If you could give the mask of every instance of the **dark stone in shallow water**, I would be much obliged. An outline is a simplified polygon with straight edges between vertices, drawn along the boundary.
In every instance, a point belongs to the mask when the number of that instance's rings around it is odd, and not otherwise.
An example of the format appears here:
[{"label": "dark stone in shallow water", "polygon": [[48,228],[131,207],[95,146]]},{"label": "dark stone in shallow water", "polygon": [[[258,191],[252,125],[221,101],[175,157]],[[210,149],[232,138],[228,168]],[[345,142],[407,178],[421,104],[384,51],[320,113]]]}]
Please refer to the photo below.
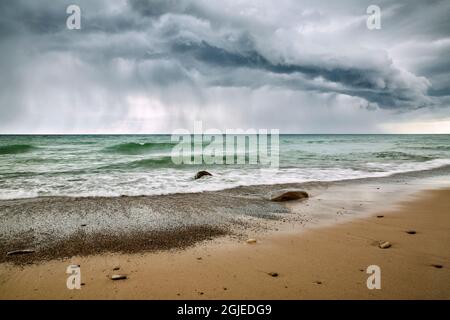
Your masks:
[{"label": "dark stone in shallow water", "polygon": [[212,176],[212,174],[206,171],[200,171],[195,175],[194,179],[196,180],[201,178],[205,176]]}]

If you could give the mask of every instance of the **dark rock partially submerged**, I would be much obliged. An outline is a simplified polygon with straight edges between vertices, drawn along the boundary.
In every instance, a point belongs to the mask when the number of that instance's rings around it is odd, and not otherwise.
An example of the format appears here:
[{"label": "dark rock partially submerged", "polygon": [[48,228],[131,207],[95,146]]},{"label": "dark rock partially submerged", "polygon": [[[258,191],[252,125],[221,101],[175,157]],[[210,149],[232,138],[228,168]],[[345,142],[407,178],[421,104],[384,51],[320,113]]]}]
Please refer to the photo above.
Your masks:
[{"label": "dark rock partially submerged", "polygon": [[194,178],[196,180],[201,178],[205,176],[212,176],[212,174],[207,171],[201,171],[197,172],[197,173]]},{"label": "dark rock partially submerged", "polygon": [[309,197],[308,193],[304,191],[290,190],[289,191],[285,191],[279,192],[271,196],[270,200],[273,201],[278,202],[296,200],[305,199]]}]

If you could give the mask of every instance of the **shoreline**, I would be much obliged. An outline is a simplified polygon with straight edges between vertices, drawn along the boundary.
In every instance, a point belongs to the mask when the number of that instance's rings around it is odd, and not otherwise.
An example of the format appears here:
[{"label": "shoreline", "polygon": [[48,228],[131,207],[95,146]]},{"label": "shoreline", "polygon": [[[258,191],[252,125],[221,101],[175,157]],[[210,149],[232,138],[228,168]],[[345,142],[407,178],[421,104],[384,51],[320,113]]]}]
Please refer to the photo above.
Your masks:
[{"label": "shoreline", "polygon": [[[319,226],[326,226],[344,222],[390,207],[416,193],[428,188],[448,187],[447,176],[441,176],[438,170],[434,176],[428,172],[377,178],[345,180],[333,182],[311,182],[292,184],[245,186],[218,191],[152,196],[102,198],[81,198],[51,197],[0,201],[0,216],[4,222],[0,227],[0,263],[30,264],[42,261],[68,258],[74,256],[86,256],[110,252],[135,253],[155,252],[174,249],[184,249],[215,238],[226,236],[241,240],[257,235],[285,230],[305,230]],[[270,201],[268,197],[273,191],[298,188],[307,191],[311,197],[305,201],[279,203]],[[7,256],[8,251],[33,249],[33,254]]]},{"label": "shoreline", "polygon": [[[105,199],[128,198],[139,198],[146,197],[151,198],[166,197],[184,195],[192,195],[206,193],[212,193],[231,192],[243,189],[254,189],[269,190],[279,188],[295,188],[304,186],[326,184],[358,183],[375,182],[379,181],[381,182],[400,179],[402,180],[426,178],[445,176],[450,176],[450,163],[429,169],[405,171],[392,173],[386,175],[376,176],[359,177],[344,179],[319,181],[315,180],[300,182],[292,182],[268,184],[253,184],[233,186],[215,190],[210,190],[196,191],[147,194],[130,195],[124,194],[120,194],[112,196],[106,196],[102,195],[96,196],[78,196],[56,195],[50,195],[31,197],[7,198],[0,198],[0,204],[5,203],[13,203],[30,202],[42,200],[51,200],[66,199],[70,200],[85,199]],[[435,160],[448,160],[446,159],[432,159]]]},{"label": "shoreline", "polygon": [[[354,218],[350,221],[324,227],[306,229],[301,232],[290,230],[266,233],[254,232],[258,243],[252,244],[221,237],[205,243],[200,243],[187,249],[137,254],[106,253],[98,255],[48,261],[37,264],[22,266],[0,263],[0,298],[5,299],[317,299],[450,299],[450,214],[450,188],[422,192],[390,209],[385,208],[374,215]],[[83,286],[81,290],[68,290],[65,286],[66,276],[65,271],[69,264],[81,264]],[[382,290],[368,290],[366,286],[367,276],[365,269],[372,264],[380,265],[382,273]],[[113,281],[108,277],[117,272],[127,274],[129,279],[122,281]],[[393,247],[386,249],[378,248],[377,241],[391,241]],[[415,230],[416,234],[407,234],[407,230]],[[277,277],[269,276],[270,272],[277,272]],[[112,271],[118,267],[121,271]]]}]

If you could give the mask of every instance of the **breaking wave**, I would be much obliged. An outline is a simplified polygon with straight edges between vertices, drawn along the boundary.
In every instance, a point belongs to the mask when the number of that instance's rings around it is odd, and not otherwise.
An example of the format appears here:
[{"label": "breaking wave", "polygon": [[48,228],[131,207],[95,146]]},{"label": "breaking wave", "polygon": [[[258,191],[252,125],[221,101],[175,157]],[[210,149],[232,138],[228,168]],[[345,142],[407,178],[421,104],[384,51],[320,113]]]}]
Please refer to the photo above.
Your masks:
[{"label": "breaking wave", "polygon": [[8,154],[15,154],[26,153],[32,151],[36,148],[32,145],[26,144],[16,144],[12,145],[8,145],[0,146],[0,153],[1,155]]},{"label": "breaking wave", "polygon": [[121,154],[132,155],[136,155],[143,154],[156,151],[160,151],[169,150],[174,147],[177,143],[167,142],[156,142],[140,143],[136,143],[130,142],[132,143],[123,143],[107,147],[103,151]]}]

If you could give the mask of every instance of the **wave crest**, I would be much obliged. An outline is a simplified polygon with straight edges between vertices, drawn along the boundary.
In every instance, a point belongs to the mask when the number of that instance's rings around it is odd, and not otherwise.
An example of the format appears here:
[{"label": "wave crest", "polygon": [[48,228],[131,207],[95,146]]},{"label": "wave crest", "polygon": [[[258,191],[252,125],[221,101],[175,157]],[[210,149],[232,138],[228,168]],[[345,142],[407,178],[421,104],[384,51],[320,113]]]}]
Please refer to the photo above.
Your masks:
[{"label": "wave crest", "polygon": [[98,169],[117,170],[123,170],[145,168],[167,168],[177,166],[173,162],[171,156],[166,156],[168,157],[164,157],[152,159],[144,159],[135,161],[119,163],[109,165],[98,168]]},{"label": "wave crest", "polygon": [[8,145],[0,146],[0,153],[1,155],[10,154],[15,154],[26,153],[31,151],[36,148],[32,145],[26,144],[16,144],[12,145]]},{"label": "wave crest", "polygon": [[130,143],[123,143],[111,146],[104,149],[104,151],[109,152],[122,154],[133,155],[143,154],[148,153],[154,151],[159,151],[170,150],[177,143],[167,142],[159,142],[137,143],[132,142]]},{"label": "wave crest", "polygon": [[429,156],[413,154],[403,152],[393,151],[388,151],[384,152],[378,152],[374,153],[375,157],[378,158],[386,159],[391,160],[405,160],[422,161],[426,161],[436,159],[434,158]]}]

